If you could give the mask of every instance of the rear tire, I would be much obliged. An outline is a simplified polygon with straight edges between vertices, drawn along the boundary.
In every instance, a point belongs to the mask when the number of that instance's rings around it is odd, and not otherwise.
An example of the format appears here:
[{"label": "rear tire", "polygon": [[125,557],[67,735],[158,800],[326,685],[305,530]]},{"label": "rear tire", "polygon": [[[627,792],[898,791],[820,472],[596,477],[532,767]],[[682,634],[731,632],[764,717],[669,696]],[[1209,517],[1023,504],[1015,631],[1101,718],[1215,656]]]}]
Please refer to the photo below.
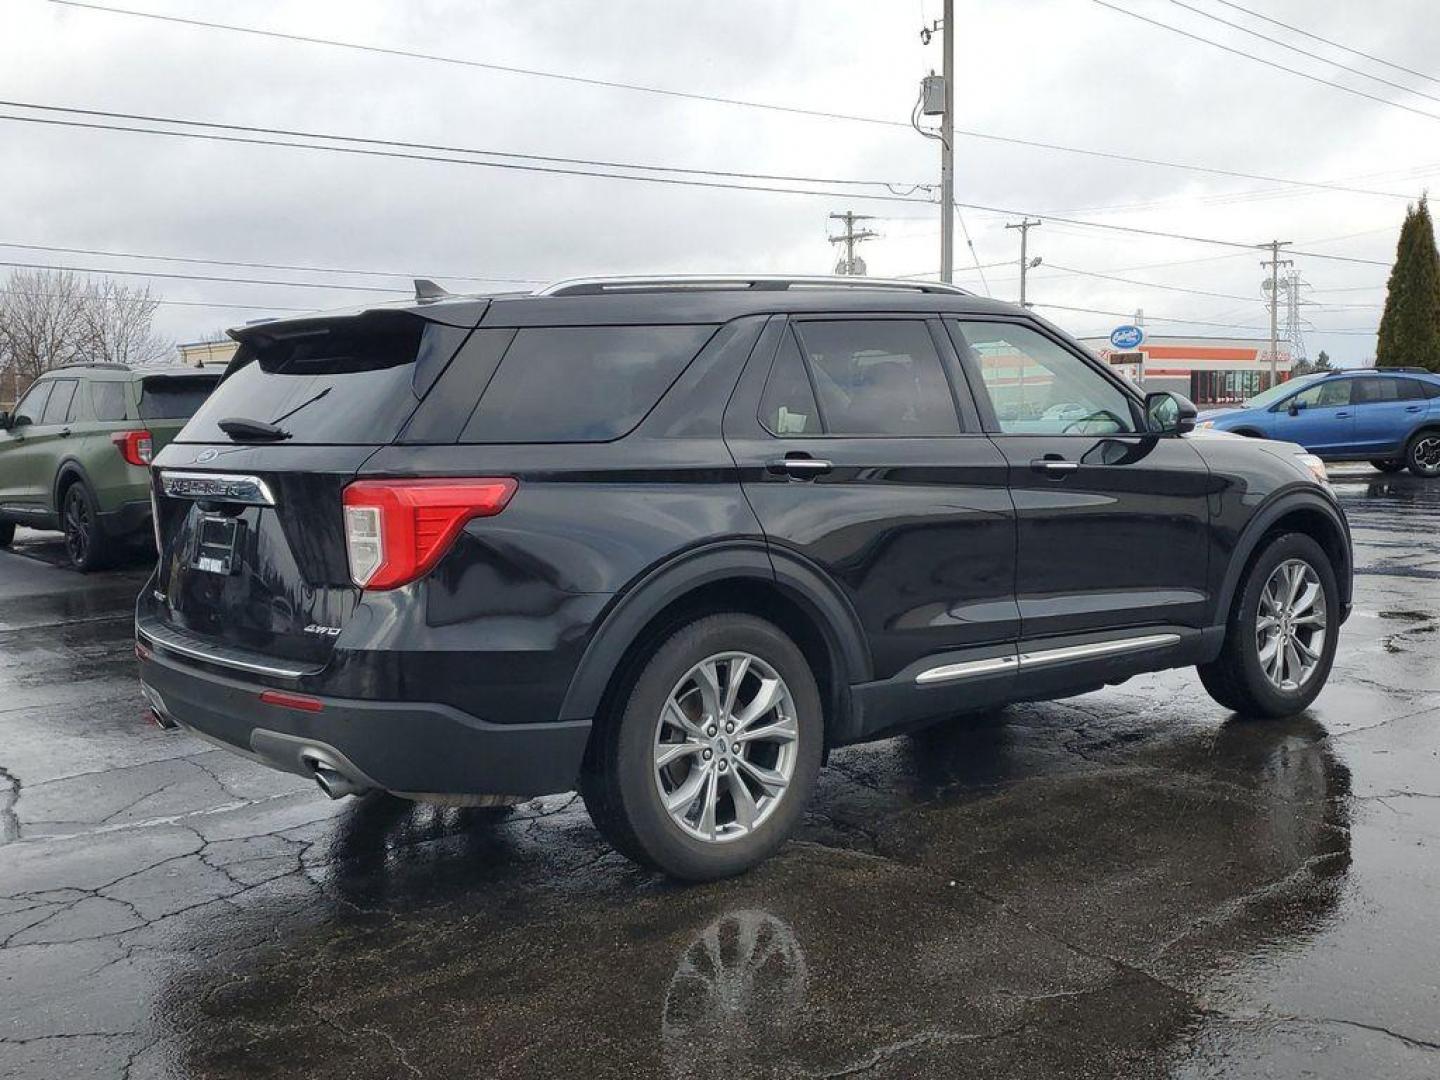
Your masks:
[{"label": "rear tire", "polygon": [[800,649],[774,625],[753,616],[729,613],[702,617],[661,642],[594,731],[581,776],[580,792],[598,830],[622,855],[684,881],[707,881],[741,873],[771,855],[795,829],[813,792],[823,754],[824,724],[816,681]]},{"label": "rear tire", "polygon": [[1406,467],[1406,461],[1398,459],[1385,459],[1383,460],[1373,460],[1369,463],[1377,470],[1384,473],[1397,473]]},{"label": "rear tire", "polygon": [[1405,462],[1412,474],[1420,478],[1431,479],[1440,476],[1440,430],[1431,429],[1418,432],[1412,437],[1406,449]]},{"label": "rear tire", "polygon": [[1242,715],[1263,718],[1282,718],[1298,714],[1311,704],[1325,684],[1333,663],[1339,626],[1340,603],[1334,571],[1324,550],[1308,535],[1285,532],[1273,538],[1257,556],[1242,581],[1228,618],[1226,637],[1218,659],[1197,667],[1203,686],[1219,704]]},{"label": "rear tire", "polygon": [[0,522],[0,549],[9,548],[13,541],[16,528],[15,522]]},{"label": "rear tire", "polygon": [[83,480],[77,480],[66,488],[62,499],[61,522],[66,552],[72,565],[83,574],[101,569],[108,564],[112,553],[112,545],[101,527],[94,497]]}]

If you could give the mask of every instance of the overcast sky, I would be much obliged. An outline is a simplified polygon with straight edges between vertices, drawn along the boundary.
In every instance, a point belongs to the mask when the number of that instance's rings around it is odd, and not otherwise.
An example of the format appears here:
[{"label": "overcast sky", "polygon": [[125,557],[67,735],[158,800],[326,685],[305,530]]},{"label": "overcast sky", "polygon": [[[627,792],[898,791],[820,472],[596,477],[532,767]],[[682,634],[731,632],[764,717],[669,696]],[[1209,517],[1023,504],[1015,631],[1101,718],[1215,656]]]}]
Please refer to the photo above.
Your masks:
[{"label": "overcast sky", "polygon": [[[549,280],[582,274],[729,271],[829,273],[835,264],[827,214],[846,209],[874,215],[880,237],[861,246],[872,275],[933,273],[938,264],[938,207],[844,196],[722,191],[0,121],[0,242],[377,271],[375,276],[269,271],[0,248],[3,261],[405,289],[418,272],[459,290],[485,288],[479,277]],[[1440,169],[1440,84],[1343,54],[1208,0],[1186,2],[1433,96],[1410,95],[1250,38],[1166,0],[1113,0],[1149,17],[1414,108],[1435,119],[1347,94],[1129,18],[1090,0],[957,0],[957,128],[1270,176],[1341,183],[1401,197],[1318,191],[958,137],[956,200],[1252,244],[1278,237],[1308,251],[1389,262],[1405,207]],[[817,118],[264,38],[26,0],[0,0],[0,99],[523,153],[743,172],[925,184],[938,180],[938,147],[906,127]],[[939,0],[94,0],[146,11],[725,97],[891,119],[907,126],[920,75],[941,63],[939,43],[921,44],[919,27],[940,14]],[[1248,331],[1159,321],[1164,318],[1265,328],[1259,253],[1049,222],[1031,233],[1031,252],[1044,260],[1029,284],[1034,302],[1125,313],[1143,306],[1151,332],[1246,336]],[[1440,23],[1427,0],[1322,5],[1295,0],[1237,0],[1245,7],[1440,78]],[[280,308],[351,306],[367,293],[276,285],[153,279],[167,301],[158,323],[165,336],[190,341]],[[1297,266],[1313,287],[1308,346],[1351,364],[1374,356],[1370,333],[1378,319],[1387,267],[1301,257]],[[1019,245],[1003,214],[964,211],[980,264],[1015,259]],[[1018,285],[1014,264],[957,274],[957,282],[1013,300]],[[1121,318],[1041,307],[1075,334],[1107,333]],[[1207,296],[1060,272],[1059,266],[1228,296]],[[974,262],[960,238],[957,267]]]}]

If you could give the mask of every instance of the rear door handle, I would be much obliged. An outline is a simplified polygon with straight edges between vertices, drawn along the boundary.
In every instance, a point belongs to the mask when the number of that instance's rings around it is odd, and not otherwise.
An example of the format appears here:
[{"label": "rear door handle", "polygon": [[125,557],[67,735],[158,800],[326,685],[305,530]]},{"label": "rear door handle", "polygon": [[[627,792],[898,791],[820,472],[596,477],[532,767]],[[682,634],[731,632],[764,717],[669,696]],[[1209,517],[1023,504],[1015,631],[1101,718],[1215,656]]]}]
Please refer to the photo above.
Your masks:
[{"label": "rear door handle", "polygon": [[1080,463],[1049,458],[1032,460],[1030,464],[1033,470],[1048,474],[1058,478],[1078,470]]},{"label": "rear door handle", "polygon": [[67,427],[58,432],[59,437],[69,437],[71,433],[71,429]]},{"label": "rear door handle", "polygon": [[1335,413],[1335,418],[1349,418],[1352,414],[1348,411],[1340,411]]},{"label": "rear door handle", "polygon": [[1424,407],[1416,405],[1406,406],[1405,411],[1409,413],[1416,413],[1422,411]]},{"label": "rear door handle", "polygon": [[776,474],[783,474],[798,479],[807,479],[830,472],[833,467],[831,461],[812,458],[808,457],[788,457],[767,462],[767,470]]}]

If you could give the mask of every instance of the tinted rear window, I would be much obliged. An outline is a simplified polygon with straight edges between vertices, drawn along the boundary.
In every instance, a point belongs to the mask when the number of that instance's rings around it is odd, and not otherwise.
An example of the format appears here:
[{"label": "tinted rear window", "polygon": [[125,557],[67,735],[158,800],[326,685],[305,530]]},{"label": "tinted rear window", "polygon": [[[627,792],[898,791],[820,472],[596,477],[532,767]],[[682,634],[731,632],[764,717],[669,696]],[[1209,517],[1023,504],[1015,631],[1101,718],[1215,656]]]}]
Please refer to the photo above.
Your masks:
[{"label": "tinted rear window", "polygon": [[517,333],[459,439],[463,443],[596,442],[622,437],[639,423],[714,333],[714,325],[690,326],[611,326],[526,329]]},{"label": "tinted rear window", "polygon": [[449,340],[447,327],[429,327],[425,320],[404,313],[382,312],[346,319],[278,327],[272,336],[254,332],[239,349],[226,377],[193,416],[179,437],[184,442],[232,442],[217,425],[222,419],[241,418],[275,424],[290,433],[290,444],[376,444],[391,441],[417,404],[414,379],[423,341],[432,332]]},{"label": "tinted rear window", "polygon": [[[149,378],[143,381],[139,403],[139,416],[145,420],[184,420],[192,417],[212,391],[219,379],[212,377],[196,378],[184,377]],[[122,404],[120,418],[124,416]]]},{"label": "tinted rear window", "polygon": [[120,421],[126,419],[127,412],[124,383],[112,381],[106,382],[92,382],[91,387],[91,397],[96,420],[101,421]]}]

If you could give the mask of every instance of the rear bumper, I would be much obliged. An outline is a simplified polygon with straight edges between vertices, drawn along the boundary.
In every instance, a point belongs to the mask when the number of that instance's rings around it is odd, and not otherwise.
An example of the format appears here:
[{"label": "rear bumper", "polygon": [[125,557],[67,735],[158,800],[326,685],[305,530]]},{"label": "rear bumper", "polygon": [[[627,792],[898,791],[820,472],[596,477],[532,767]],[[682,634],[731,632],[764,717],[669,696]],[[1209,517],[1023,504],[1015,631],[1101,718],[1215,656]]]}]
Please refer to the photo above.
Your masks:
[{"label": "rear bumper", "polygon": [[156,652],[140,661],[140,678],[153,705],[171,721],[274,768],[310,777],[317,762],[337,767],[358,785],[411,795],[440,794],[535,796],[574,789],[591,725],[589,720],[494,725],[443,704],[314,697],[323,707],[312,712],[262,702],[258,696],[268,686],[204,671]]}]

